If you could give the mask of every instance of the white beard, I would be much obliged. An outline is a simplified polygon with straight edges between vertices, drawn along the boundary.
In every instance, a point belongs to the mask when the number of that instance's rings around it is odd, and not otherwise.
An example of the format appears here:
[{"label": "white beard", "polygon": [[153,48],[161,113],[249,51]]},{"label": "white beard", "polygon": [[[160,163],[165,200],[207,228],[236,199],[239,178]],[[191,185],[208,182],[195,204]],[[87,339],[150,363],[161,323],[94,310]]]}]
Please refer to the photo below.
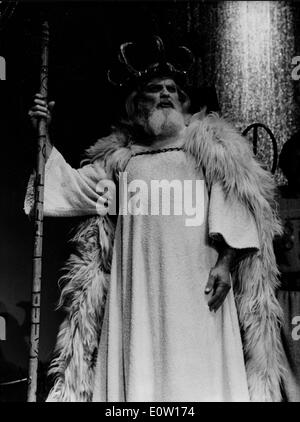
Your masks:
[{"label": "white beard", "polygon": [[182,114],[176,110],[172,108],[167,108],[157,109],[155,108],[145,115],[141,112],[135,119],[135,123],[142,127],[145,132],[146,133],[151,136],[166,138],[171,137],[176,135],[183,129],[184,125],[184,119]]}]

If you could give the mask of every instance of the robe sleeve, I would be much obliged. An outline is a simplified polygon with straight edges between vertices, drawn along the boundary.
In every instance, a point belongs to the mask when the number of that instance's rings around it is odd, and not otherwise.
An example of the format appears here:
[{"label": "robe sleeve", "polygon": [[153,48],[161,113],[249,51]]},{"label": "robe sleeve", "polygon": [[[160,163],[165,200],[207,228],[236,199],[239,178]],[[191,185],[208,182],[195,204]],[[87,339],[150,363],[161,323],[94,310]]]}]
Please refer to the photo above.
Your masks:
[{"label": "robe sleeve", "polygon": [[243,204],[236,200],[226,198],[223,190],[220,184],[216,183],[212,187],[210,195],[209,212],[209,236],[213,239],[221,236],[223,239],[230,247],[241,250],[243,249],[258,250],[260,245],[257,226],[254,218],[250,210],[246,208]]},{"label": "robe sleeve", "polygon": [[[44,216],[56,216],[60,217],[69,216],[97,215],[97,202],[100,197],[96,189],[98,182],[106,178],[106,174],[99,160],[91,164],[86,165],[78,170],[71,167],[55,147],[53,147],[50,155],[46,163],[45,170],[44,203]],[[24,205],[25,214],[31,214],[34,204],[34,186],[35,176],[31,175],[29,182]]]}]

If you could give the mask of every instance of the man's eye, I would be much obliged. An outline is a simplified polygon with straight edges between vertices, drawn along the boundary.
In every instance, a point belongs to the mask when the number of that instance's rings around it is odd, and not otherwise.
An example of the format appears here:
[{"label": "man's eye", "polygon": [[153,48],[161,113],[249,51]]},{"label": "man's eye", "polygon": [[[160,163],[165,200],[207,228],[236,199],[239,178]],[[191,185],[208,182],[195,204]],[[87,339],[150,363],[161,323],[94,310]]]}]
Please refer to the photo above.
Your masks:
[{"label": "man's eye", "polygon": [[146,89],[146,91],[150,93],[154,93],[159,92],[161,88],[159,87],[161,86],[157,86],[153,85],[152,86],[148,86]]},{"label": "man's eye", "polygon": [[177,90],[175,86],[168,86],[167,88],[170,93],[174,93],[178,91]]}]

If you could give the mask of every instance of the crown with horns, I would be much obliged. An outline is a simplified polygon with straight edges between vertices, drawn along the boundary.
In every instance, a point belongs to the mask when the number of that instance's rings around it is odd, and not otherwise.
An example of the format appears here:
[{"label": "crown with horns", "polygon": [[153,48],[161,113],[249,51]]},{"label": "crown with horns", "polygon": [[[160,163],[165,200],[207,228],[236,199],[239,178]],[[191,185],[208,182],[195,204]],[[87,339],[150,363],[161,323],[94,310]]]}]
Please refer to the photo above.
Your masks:
[{"label": "crown with horns", "polygon": [[152,78],[159,77],[170,77],[180,84],[185,85],[189,73],[194,63],[194,57],[192,52],[185,46],[177,46],[166,51],[163,41],[159,36],[154,36],[148,44],[141,44],[133,42],[126,42],[120,45],[117,61],[107,72],[108,81],[115,86],[122,88],[131,88],[143,83]]}]

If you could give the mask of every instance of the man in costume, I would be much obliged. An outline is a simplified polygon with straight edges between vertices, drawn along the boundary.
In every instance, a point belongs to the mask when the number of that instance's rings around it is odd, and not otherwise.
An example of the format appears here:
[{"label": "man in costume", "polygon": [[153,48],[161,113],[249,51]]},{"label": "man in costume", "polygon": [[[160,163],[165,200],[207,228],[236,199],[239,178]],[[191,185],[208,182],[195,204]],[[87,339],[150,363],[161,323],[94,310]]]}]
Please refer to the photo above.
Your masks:
[{"label": "man in costume", "polygon": [[[78,170],[71,168],[49,141],[45,180],[45,215],[52,216],[94,215],[79,227],[74,239],[78,250],[68,261],[60,303],[65,306],[67,316],[59,331],[56,349],[50,372],[57,376],[48,398],[51,401],[281,401],[280,385],[284,372],[279,331],[281,311],[273,291],[279,282],[271,240],[281,230],[273,205],[274,184],[272,178],[255,160],[247,141],[226,122],[215,114],[197,113],[192,116],[190,100],[184,89],[184,79],[190,66],[176,66],[168,60],[161,39],[155,38],[157,58],[139,70],[129,59],[136,46],[132,43],[122,44],[119,57],[122,79],[120,83],[129,87],[126,103],[127,119],[114,127],[111,134],[88,149],[84,165]],[[37,96],[30,112],[32,118],[49,117],[49,109],[43,100]],[[32,205],[33,185],[28,189],[26,208],[28,213]],[[181,46],[179,51],[191,59],[191,51]],[[169,206],[166,213],[162,203],[166,198]],[[109,80],[113,81],[116,73],[110,71]],[[168,192],[162,188],[167,185],[172,188]],[[113,211],[118,208],[117,220]]]}]

